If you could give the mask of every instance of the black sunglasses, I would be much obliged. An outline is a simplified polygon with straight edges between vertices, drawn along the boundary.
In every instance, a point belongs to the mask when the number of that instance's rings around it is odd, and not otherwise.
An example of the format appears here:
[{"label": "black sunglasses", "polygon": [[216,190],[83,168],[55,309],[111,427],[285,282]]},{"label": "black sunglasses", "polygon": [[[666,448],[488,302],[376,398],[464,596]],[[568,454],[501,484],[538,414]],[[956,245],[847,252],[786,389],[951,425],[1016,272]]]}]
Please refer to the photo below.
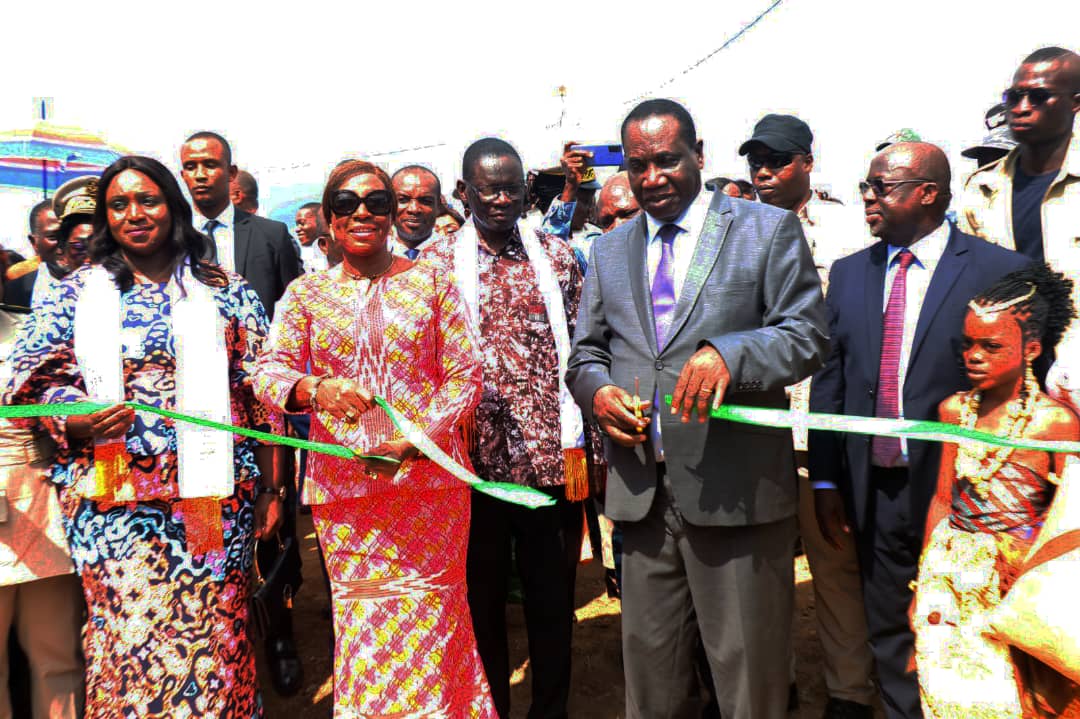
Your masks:
[{"label": "black sunglasses", "polygon": [[1032,107],[1037,107],[1043,105],[1051,98],[1058,95],[1065,95],[1070,93],[1064,92],[1056,92],[1048,90],[1044,88],[1033,88],[1026,90],[1018,90],[1013,88],[1009,88],[1003,92],[1002,101],[1009,109],[1018,106],[1022,101],[1024,97],[1027,97],[1029,102]]},{"label": "black sunglasses", "polygon": [[349,216],[356,212],[360,205],[364,204],[371,214],[379,216],[390,215],[394,202],[393,194],[387,190],[375,190],[362,197],[352,190],[341,189],[334,192],[330,199],[330,209],[337,216]]},{"label": "black sunglasses", "polygon": [[767,155],[757,157],[750,155],[747,156],[747,162],[752,174],[764,167],[766,167],[770,170],[774,171],[790,165],[797,153],[783,152],[772,152]]},{"label": "black sunglasses", "polygon": [[888,181],[881,178],[874,178],[869,180],[863,181],[858,183],[860,195],[865,195],[871,189],[876,197],[885,197],[896,187],[901,185],[908,184],[935,183],[929,179],[923,178],[894,181]]}]

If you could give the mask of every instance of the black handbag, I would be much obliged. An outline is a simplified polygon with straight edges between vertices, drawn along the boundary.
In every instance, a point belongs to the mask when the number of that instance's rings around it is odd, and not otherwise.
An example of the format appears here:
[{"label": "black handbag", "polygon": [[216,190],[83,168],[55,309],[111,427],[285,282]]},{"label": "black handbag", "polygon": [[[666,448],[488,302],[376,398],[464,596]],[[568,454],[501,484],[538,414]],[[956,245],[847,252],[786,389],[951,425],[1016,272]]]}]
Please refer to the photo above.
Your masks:
[{"label": "black handbag", "polygon": [[290,582],[284,567],[287,560],[295,549],[295,539],[291,537],[279,542],[280,550],[274,563],[269,572],[264,576],[259,575],[258,562],[253,560],[253,571],[255,586],[250,599],[249,616],[249,631],[253,640],[262,640],[268,638],[271,628],[282,624],[284,612],[292,607],[292,600],[295,589]]}]

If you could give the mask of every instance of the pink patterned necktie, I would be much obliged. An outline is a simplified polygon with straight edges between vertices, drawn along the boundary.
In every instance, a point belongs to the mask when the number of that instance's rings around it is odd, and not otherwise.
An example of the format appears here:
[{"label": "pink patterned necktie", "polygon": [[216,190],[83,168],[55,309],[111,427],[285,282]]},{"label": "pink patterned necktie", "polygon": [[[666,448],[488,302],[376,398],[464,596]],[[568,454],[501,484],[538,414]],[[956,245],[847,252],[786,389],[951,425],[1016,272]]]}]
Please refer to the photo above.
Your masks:
[{"label": "pink patterned necktie", "polygon": [[[899,365],[904,325],[906,298],[906,277],[908,268],[916,257],[907,249],[902,249],[895,259],[899,266],[893,280],[883,322],[883,332],[875,412],[875,417],[899,419]],[[874,436],[872,440],[872,463],[881,467],[893,467],[901,454],[901,443],[899,438]]]}]

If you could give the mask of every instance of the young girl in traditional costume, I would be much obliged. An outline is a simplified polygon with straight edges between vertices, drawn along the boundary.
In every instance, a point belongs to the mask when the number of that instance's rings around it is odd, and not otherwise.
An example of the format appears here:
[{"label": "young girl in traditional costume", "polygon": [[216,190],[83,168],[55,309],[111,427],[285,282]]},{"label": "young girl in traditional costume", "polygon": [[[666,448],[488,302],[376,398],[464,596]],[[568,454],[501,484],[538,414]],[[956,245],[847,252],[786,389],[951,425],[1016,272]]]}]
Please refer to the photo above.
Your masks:
[{"label": "young girl in traditional costume", "polygon": [[[966,442],[944,445],[937,491],[927,519],[927,535],[921,557],[913,623],[923,709],[926,717],[1019,717],[1031,715],[1024,707],[1021,673],[1014,658],[1026,663],[1026,657],[988,635],[988,619],[1012,583],[1042,525],[1068,455]],[[971,301],[963,329],[963,360],[973,389],[948,397],[938,408],[941,421],[1011,439],[1076,440],[1080,437],[1080,421],[1068,407],[1042,393],[1031,366],[1042,353],[1052,351],[1075,313],[1071,300],[1071,281],[1042,264],[1010,274]]]}]

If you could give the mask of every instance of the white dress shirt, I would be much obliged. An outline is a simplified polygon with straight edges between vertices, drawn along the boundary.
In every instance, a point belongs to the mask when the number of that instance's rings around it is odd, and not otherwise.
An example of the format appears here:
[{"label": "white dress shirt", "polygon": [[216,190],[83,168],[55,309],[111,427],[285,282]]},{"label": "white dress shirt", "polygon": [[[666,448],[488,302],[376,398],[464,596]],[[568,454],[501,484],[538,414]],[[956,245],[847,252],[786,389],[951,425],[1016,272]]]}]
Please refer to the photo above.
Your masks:
[{"label": "white dress shirt", "polygon": [[[646,256],[650,290],[662,257],[662,241],[659,237],[659,231],[665,224],[675,224],[679,229],[673,241],[673,282],[676,304],[680,297],[712,199],[712,192],[703,188],[688,208],[672,222],[662,222],[645,212],[647,237]],[[671,411],[666,407],[660,408],[663,401],[658,388],[654,400],[659,400],[653,408],[650,425],[656,462],[664,462],[659,410]]]},{"label": "white dress shirt", "polygon": [[305,273],[312,273],[328,269],[329,265],[327,256],[319,247],[317,242],[313,242],[309,245],[301,245],[300,251],[303,268]]},{"label": "white dress shirt", "polygon": [[[905,311],[898,370],[898,403],[899,417],[904,419],[903,392],[915,333],[922,307],[932,276],[944,253],[950,234],[950,224],[944,221],[940,226],[908,247],[915,257],[914,261],[909,265],[906,276]],[[899,269],[899,262],[894,260],[903,248],[889,244],[888,248],[886,277],[883,290],[883,312],[887,307],[893,281]],[[906,438],[901,438],[901,456],[893,466],[908,466],[908,451]]]},{"label": "white dress shirt", "polygon": [[235,212],[234,207],[230,201],[224,210],[215,218],[206,218],[193,205],[193,224],[196,229],[205,234],[210,235],[206,225],[211,219],[215,219],[219,224],[214,230],[213,237],[216,247],[217,259],[220,266],[229,271],[235,271]]},{"label": "white dress shirt", "polygon": [[679,229],[673,243],[673,254],[674,258],[673,275],[676,303],[679,298],[704,224],[709,206],[712,200],[712,192],[702,189],[688,208],[671,223],[662,222],[645,213],[647,229],[647,260],[649,283],[650,289],[662,256],[662,242],[659,237],[659,230],[666,224],[675,224]]}]

